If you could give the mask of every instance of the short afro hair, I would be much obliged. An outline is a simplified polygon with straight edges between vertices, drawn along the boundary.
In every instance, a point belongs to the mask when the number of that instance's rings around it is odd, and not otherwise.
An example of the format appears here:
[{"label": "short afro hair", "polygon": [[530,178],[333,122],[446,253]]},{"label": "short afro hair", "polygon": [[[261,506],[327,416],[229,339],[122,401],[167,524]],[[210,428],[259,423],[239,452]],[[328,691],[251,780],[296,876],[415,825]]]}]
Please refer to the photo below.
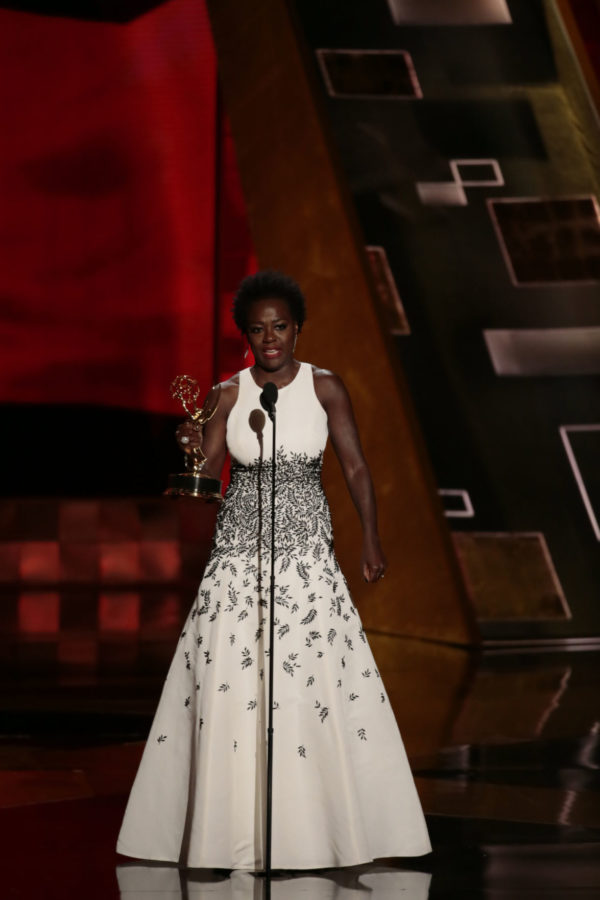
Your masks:
[{"label": "short afro hair", "polygon": [[234,298],[232,310],[234,322],[242,334],[247,333],[247,319],[249,306],[257,301],[268,299],[281,299],[287,303],[293,320],[297,323],[300,332],[306,317],[306,305],[303,293],[297,282],[292,278],[276,270],[262,270],[243,279]]}]

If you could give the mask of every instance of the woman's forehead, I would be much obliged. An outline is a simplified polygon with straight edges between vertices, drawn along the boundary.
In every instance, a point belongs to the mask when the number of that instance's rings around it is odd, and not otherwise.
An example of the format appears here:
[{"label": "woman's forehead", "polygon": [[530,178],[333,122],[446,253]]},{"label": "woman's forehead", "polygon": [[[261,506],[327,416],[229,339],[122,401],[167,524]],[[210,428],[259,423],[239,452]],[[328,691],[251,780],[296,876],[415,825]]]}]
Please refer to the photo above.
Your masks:
[{"label": "woman's forehead", "polygon": [[279,298],[264,298],[251,303],[248,310],[248,320],[255,320],[267,318],[290,318],[291,316],[289,305],[285,299]]}]

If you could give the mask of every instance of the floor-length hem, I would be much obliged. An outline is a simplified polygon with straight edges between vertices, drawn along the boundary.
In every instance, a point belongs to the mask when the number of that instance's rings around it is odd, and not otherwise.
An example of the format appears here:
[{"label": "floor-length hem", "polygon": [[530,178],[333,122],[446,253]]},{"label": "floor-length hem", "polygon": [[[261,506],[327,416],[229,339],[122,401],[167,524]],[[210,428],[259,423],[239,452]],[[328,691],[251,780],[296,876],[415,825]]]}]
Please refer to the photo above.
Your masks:
[{"label": "floor-length hem", "polygon": [[[271,869],[279,871],[306,871],[347,868],[373,863],[383,860],[421,857],[429,854],[431,849],[410,852],[394,853],[384,853],[374,856],[361,857],[353,861],[335,862],[319,862],[302,865],[273,863]],[[225,862],[190,861],[184,864],[177,859],[171,859],[155,856],[139,856],[131,851],[127,851],[118,844],[117,852],[121,855],[143,862],[161,862],[174,864],[183,869],[218,869],[259,873],[264,873],[264,866],[240,866]]]}]

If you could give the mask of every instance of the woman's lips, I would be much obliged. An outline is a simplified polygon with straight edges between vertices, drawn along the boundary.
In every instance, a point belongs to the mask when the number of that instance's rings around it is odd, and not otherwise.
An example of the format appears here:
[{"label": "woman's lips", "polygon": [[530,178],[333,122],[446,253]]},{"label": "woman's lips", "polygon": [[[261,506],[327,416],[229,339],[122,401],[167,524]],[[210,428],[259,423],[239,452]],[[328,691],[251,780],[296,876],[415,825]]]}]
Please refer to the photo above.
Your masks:
[{"label": "woman's lips", "polygon": [[266,357],[273,358],[277,357],[281,354],[281,350],[276,348],[263,348],[263,353]]}]

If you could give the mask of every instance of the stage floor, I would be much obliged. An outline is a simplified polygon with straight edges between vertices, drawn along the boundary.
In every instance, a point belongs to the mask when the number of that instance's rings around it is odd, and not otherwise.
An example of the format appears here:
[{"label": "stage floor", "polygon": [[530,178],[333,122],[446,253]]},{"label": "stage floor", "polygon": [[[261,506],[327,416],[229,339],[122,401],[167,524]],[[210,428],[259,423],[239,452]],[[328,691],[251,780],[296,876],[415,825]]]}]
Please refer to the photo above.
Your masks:
[{"label": "stage floor", "polygon": [[[434,854],[416,860],[389,860],[356,869],[280,874],[270,886],[273,898],[344,898],[367,893],[376,898],[503,898],[590,898],[600,896],[600,654],[595,652],[563,653],[477,653],[431,643],[372,634],[370,640],[406,744],[431,833]],[[3,640],[2,721],[0,728],[0,818],[3,850],[2,879],[6,898],[123,898],[129,900],[194,898],[263,898],[264,882],[247,873],[219,873],[143,864],[117,857],[113,845],[174,640],[167,633],[147,657],[143,669],[108,665],[91,671],[76,665],[32,666],[35,650]],[[130,659],[138,652],[124,636],[116,659]]]}]

